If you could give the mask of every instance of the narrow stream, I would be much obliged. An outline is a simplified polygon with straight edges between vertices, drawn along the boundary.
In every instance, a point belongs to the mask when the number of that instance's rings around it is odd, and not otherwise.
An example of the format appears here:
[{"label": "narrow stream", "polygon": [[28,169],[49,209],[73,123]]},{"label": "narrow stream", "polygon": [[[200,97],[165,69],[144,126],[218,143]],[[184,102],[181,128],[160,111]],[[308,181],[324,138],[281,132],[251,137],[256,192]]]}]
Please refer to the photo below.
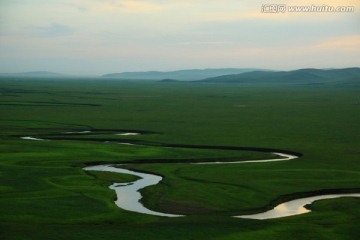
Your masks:
[{"label": "narrow stream", "polygon": [[21,137],[21,139],[26,140],[41,141],[46,141],[48,140],[33,137],[27,136],[25,137]]},{"label": "narrow stream", "polygon": [[[164,213],[153,211],[144,207],[141,202],[142,196],[139,190],[159,183],[162,179],[162,177],[157,175],[138,172],[117,167],[122,165],[120,165],[98,165],[94,166],[89,166],[84,168],[85,171],[102,171],[120,173],[133,175],[141,178],[131,183],[115,183],[108,187],[115,191],[117,196],[115,203],[118,207],[128,211],[151,215],[167,217],[182,217],[183,215]],[[297,199],[285,202],[266,212],[248,215],[233,216],[237,218],[258,219],[262,220],[267,219],[278,218],[292,216],[311,212],[305,206],[318,200],[345,197],[360,197],[360,193],[355,193],[353,194],[335,194],[321,195],[310,197]],[[225,164],[230,164],[259,163],[285,161],[296,159],[298,156],[289,154],[274,152],[279,158],[259,160],[238,161],[228,162],[209,162],[191,163],[196,165]],[[46,139],[37,138],[29,136],[21,137],[22,140],[46,141]],[[140,133],[125,132],[116,134],[117,135],[130,136],[140,135]],[[66,132],[69,134],[83,134],[90,133],[90,131],[83,131],[79,132]],[[118,143],[121,144],[135,145],[130,143]]]},{"label": "narrow stream", "polygon": [[194,164],[204,165],[219,164],[230,164],[249,163],[256,163],[273,162],[286,161],[298,158],[297,156],[283,153],[272,153],[274,154],[281,157],[281,158],[270,159],[258,160],[237,161],[225,162],[218,162],[220,161],[214,162],[205,162],[191,163]]}]

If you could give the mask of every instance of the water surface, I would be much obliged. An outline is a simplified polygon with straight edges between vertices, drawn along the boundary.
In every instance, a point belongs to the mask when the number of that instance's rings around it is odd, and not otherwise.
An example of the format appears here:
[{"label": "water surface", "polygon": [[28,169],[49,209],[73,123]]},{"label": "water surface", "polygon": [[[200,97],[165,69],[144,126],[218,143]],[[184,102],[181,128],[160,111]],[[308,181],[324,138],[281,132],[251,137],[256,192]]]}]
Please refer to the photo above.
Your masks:
[{"label": "water surface", "polygon": [[48,141],[48,140],[37,138],[29,136],[25,136],[27,137],[21,137],[21,139],[26,140],[41,141]]},{"label": "water surface", "polygon": [[84,170],[89,171],[101,171],[114,172],[128,174],[140,177],[140,179],[130,183],[116,183],[112,184],[109,188],[115,190],[117,197],[115,204],[122,209],[130,211],[139,213],[159,216],[170,217],[179,217],[183,215],[178,215],[158,212],[145,208],[140,201],[142,197],[139,190],[149,186],[158,184],[162,179],[162,177],[157,175],[151,174],[142,173],[120,168],[110,165],[98,165],[84,168]]},{"label": "water surface", "polygon": [[248,215],[234,216],[240,218],[257,219],[261,220],[268,219],[278,218],[304,214],[312,211],[308,209],[305,206],[314,202],[315,201],[320,200],[337,198],[346,197],[360,197],[360,194],[336,194],[322,195],[292,200],[281,204],[270,210],[262,213]]}]

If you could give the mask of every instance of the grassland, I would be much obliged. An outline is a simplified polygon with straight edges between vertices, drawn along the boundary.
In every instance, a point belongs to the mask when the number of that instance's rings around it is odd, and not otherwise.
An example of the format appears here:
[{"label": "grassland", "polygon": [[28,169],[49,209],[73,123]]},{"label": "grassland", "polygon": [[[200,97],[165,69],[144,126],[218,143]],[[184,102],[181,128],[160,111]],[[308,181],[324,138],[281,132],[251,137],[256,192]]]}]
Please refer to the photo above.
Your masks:
[{"label": "grassland", "polygon": [[[236,219],[229,217],[268,208],[280,200],[321,191],[337,191],[360,192],[359,158],[360,128],[358,121],[360,114],[359,88],[346,86],[268,85],[184,84],[139,82],[135,83],[106,80],[72,80],[0,79],[0,153],[0,239],[250,239],[359,239],[358,224],[360,216],[360,200],[354,198],[319,201],[312,206],[313,212],[306,215],[264,221]],[[175,219],[149,216],[123,211],[113,204],[115,194],[106,187],[113,182],[126,182],[134,180],[133,176],[118,174],[83,172],[82,167],[90,163],[155,162],[159,164],[132,164],[127,167],[155,173],[165,177],[162,183],[144,190],[144,202],[150,209],[189,214],[187,217]],[[254,147],[280,149],[302,153],[302,158],[287,162],[210,166],[195,166],[187,164],[172,164],[168,162],[208,159],[266,159],[270,154],[250,151],[242,151],[162,147],[161,144],[175,144]],[[31,141],[21,140],[19,136],[51,136],[55,138],[58,133],[93,129],[149,131],[153,133],[136,136],[117,136],[108,131],[99,134],[71,140]],[[106,139],[120,141],[133,141],[159,143],[147,146],[132,146],[102,143]]]}]

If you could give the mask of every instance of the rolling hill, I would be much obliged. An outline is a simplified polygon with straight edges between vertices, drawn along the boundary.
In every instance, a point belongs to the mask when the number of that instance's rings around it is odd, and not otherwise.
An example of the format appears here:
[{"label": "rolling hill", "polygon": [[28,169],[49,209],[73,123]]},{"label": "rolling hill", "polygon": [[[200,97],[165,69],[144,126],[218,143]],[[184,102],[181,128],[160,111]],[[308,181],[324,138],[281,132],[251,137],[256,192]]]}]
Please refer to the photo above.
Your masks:
[{"label": "rolling hill", "polygon": [[321,84],[325,83],[340,84],[347,83],[351,84],[358,83],[360,84],[360,68],[347,68],[343,69],[330,69],[326,70],[322,69],[302,69],[291,71],[279,71],[275,72],[265,71],[255,71],[238,74],[234,74],[215,77],[203,79],[195,82],[204,83],[289,83],[312,84]]},{"label": "rolling hill", "polygon": [[206,78],[215,77],[224,75],[244,73],[254,71],[259,71],[262,69],[248,68],[223,68],[219,69],[198,69],[182,70],[166,72],[157,71],[135,72],[112,73],[101,76],[105,78],[121,79],[152,80],[158,80],[169,79],[189,81],[190,80],[198,80]]}]

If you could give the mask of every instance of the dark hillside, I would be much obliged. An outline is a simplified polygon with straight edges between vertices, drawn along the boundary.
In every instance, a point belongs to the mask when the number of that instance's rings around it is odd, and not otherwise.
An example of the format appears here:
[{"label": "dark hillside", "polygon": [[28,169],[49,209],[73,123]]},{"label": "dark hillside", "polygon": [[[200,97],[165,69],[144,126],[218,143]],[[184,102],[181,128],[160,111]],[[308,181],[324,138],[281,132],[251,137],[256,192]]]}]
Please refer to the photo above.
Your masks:
[{"label": "dark hillside", "polygon": [[316,83],[326,83],[342,81],[348,81],[350,78],[352,83],[357,83],[356,79],[360,79],[360,68],[348,68],[344,69],[332,69],[328,70],[316,69],[302,69],[291,71],[267,72],[256,71],[239,74],[227,75],[211,78],[206,78],[197,82],[222,83],[296,83],[294,84],[303,83],[307,83],[311,84]]}]

